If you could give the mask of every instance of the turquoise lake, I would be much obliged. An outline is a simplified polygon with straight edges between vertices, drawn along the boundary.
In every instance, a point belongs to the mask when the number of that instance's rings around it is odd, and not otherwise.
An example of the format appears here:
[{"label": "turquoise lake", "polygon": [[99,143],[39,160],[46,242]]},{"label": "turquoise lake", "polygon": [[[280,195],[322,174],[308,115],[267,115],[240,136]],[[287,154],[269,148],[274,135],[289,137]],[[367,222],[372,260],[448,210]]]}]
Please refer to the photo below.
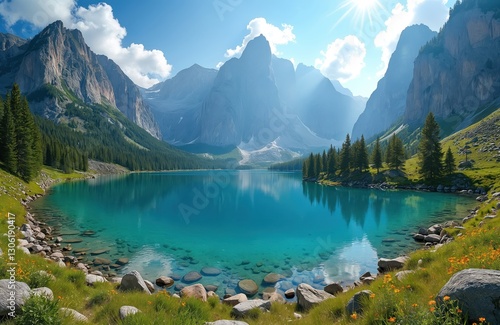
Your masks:
[{"label": "turquoise lake", "polygon": [[[102,248],[109,249],[108,253],[99,256],[113,261],[123,256],[131,260],[125,267],[111,271],[122,274],[134,269],[151,281],[162,275],[183,275],[190,271],[200,271],[203,266],[217,267],[223,272],[217,277],[206,276],[199,282],[219,286],[218,293],[223,295],[226,288],[234,289],[238,280],[248,277],[260,283],[266,274],[272,272],[281,273],[287,277],[276,286],[284,291],[298,282],[307,282],[319,287],[334,280],[348,286],[366,271],[376,273],[378,257],[394,257],[420,247],[410,236],[418,227],[453,219],[461,219],[476,203],[470,198],[456,195],[406,191],[389,191],[322,186],[314,183],[303,182],[300,173],[287,173],[255,170],[251,171],[199,171],[156,173],[138,173],[122,176],[102,177],[90,180],[64,183],[54,187],[49,194],[35,202],[33,209],[39,218],[54,226],[65,240],[82,239],[82,243],[72,243],[73,249],[88,248],[89,252]],[[96,234],[89,237],[80,235],[88,229]],[[88,254],[84,257],[91,261],[96,257]]]}]

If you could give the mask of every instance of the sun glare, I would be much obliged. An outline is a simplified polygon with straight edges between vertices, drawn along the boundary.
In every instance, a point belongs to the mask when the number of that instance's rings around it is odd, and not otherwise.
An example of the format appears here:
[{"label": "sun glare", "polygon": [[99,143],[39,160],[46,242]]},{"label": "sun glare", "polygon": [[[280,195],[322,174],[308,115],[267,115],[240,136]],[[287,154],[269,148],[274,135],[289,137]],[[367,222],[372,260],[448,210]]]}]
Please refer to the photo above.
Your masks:
[{"label": "sun glare", "polygon": [[334,28],[349,16],[353,22],[358,28],[362,28],[367,23],[371,25],[374,23],[374,20],[381,19],[381,13],[385,11],[385,9],[379,0],[344,0],[332,14],[339,12],[343,12],[342,16],[340,17],[332,28]]}]

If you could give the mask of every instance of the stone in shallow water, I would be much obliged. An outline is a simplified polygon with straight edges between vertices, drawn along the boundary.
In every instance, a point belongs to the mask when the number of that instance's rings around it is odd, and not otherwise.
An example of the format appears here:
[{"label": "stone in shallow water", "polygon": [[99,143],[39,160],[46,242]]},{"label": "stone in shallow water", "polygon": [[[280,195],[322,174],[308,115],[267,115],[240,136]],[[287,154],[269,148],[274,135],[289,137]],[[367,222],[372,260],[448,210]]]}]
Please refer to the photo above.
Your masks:
[{"label": "stone in shallow water", "polygon": [[119,258],[116,262],[116,264],[123,265],[125,265],[129,263],[129,259],[125,257],[121,258]]},{"label": "stone in shallow water", "polygon": [[93,251],[89,254],[94,255],[99,255],[109,252],[109,249],[100,249],[98,250]]},{"label": "stone in shallow water", "polygon": [[215,267],[203,267],[201,271],[202,274],[208,276],[216,276],[220,274],[221,272],[221,270]]},{"label": "stone in shallow water", "polygon": [[258,291],[258,285],[252,280],[250,279],[247,279],[239,281],[238,286],[241,291],[246,294],[250,296],[251,296],[255,295]]},{"label": "stone in shallow water", "polygon": [[188,273],[183,277],[182,281],[186,283],[190,283],[198,281],[201,279],[202,279],[202,275],[199,273],[195,271],[193,271]]},{"label": "stone in shallow water", "polygon": [[205,288],[207,292],[211,291],[216,292],[218,288],[218,286],[217,285],[213,285],[207,284],[209,285],[204,285]]},{"label": "stone in shallow water", "polygon": [[66,243],[80,243],[84,241],[81,239],[63,239],[63,241],[61,242]]},{"label": "stone in shallow water", "polygon": [[284,277],[280,274],[274,273],[268,273],[264,278],[263,283],[266,285],[273,285],[283,278]]}]

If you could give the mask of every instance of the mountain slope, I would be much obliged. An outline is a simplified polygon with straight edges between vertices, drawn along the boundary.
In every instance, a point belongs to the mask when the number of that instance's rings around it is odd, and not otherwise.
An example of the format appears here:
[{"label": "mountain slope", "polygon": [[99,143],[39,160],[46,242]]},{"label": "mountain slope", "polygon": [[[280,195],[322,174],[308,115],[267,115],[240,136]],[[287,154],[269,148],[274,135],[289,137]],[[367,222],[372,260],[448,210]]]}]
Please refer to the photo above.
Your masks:
[{"label": "mountain slope", "polygon": [[445,135],[466,127],[492,110],[499,103],[500,91],[500,2],[493,0],[465,0],[461,3],[457,3],[451,12],[450,18],[436,38],[430,42],[424,47],[415,61],[413,79],[408,91],[406,108],[403,121],[413,127],[422,123],[429,112],[433,112],[441,126]]},{"label": "mountain slope", "polygon": [[392,55],[386,72],[383,78],[378,82],[376,90],[372,94],[366,104],[366,108],[354,125],[352,132],[352,136],[355,140],[363,135],[368,138],[386,130],[404,114],[407,93],[413,74],[413,63],[419,52],[420,48],[438,34],[433,32],[426,25],[413,25],[405,29],[401,34],[396,49]]},{"label": "mountain slope", "polygon": [[95,55],[86,44],[80,31],[65,29],[61,21],[56,21],[48,26],[30,41],[21,40],[10,35],[1,35],[0,40],[4,48],[0,53],[0,92],[5,92],[15,83],[19,84],[22,93],[28,96],[32,110],[38,114],[57,121],[64,112],[67,104],[77,99],[86,104],[108,105],[119,110],[135,123],[157,138],[161,137],[159,130],[137,87],[121,70],[114,62],[104,57]]},{"label": "mountain slope", "polygon": [[159,125],[164,140],[172,144],[184,144],[191,143],[197,139],[200,135],[202,106],[211,89],[216,76],[217,76],[217,70],[211,69],[207,69],[195,64],[189,68],[181,71],[174,77],[156,85],[150,89],[143,91],[143,95],[149,103],[155,118]]}]

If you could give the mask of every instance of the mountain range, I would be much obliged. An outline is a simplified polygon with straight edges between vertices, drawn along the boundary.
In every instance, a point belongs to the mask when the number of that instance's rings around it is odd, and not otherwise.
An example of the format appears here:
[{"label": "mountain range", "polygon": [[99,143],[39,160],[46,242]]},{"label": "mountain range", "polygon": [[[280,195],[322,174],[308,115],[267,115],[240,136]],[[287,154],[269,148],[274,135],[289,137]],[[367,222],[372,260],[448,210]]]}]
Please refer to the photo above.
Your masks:
[{"label": "mountain range", "polygon": [[[337,90],[332,81],[323,76],[319,70],[300,64],[295,69],[291,61],[275,57],[271,52],[269,42],[261,35],[249,42],[240,58],[233,58],[228,61],[218,70],[208,69],[195,65],[178,73],[178,75],[144,92],[146,100],[151,107],[166,141],[176,145],[200,144],[209,147],[237,147],[244,156],[259,156],[259,160],[266,159],[270,162],[294,157],[312,149],[322,148],[338,142],[349,132],[364,107],[364,99],[353,97],[351,93],[337,84],[342,93]],[[269,153],[267,159],[263,152]]]},{"label": "mountain range", "polygon": [[[410,26],[402,32],[385,74],[368,100],[355,96],[337,81],[328,79],[316,68],[300,64],[294,66],[291,61],[273,56],[268,40],[262,35],[250,40],[240,58],[231,58],[217,70],[205,68],[196,64],[149,89],[138,88],[111,59],[91,52],[79,30],[67,30],[59,20],[49,25],[29,41],[10,34],[0,34],[0,93],[5,94],[15,81],[29,100],[31,109],[37,114],[85,133],[89,116],[83,108],[94,110],[94,115],[118,127],[126,140],[140,148],[147,147],[129,138],[126,125],[116,114],[121,114],[154,137],[192,152],[205,153],[212,160],[217,152],[230,153],[242,164],[261,165],[287,160],[334,145],[339,145],[348,133],[355,139],[363,135],[369,140],[395,130],[415,134],[429,112],[433,112],[446,135],[468,126],[497,108],[500,102],[500,6],[492,0],[465,0],[456,4],[450,12],[450,18],[438,34],[423,25]],[[133,139],[144,139],[141,134]]]}]

